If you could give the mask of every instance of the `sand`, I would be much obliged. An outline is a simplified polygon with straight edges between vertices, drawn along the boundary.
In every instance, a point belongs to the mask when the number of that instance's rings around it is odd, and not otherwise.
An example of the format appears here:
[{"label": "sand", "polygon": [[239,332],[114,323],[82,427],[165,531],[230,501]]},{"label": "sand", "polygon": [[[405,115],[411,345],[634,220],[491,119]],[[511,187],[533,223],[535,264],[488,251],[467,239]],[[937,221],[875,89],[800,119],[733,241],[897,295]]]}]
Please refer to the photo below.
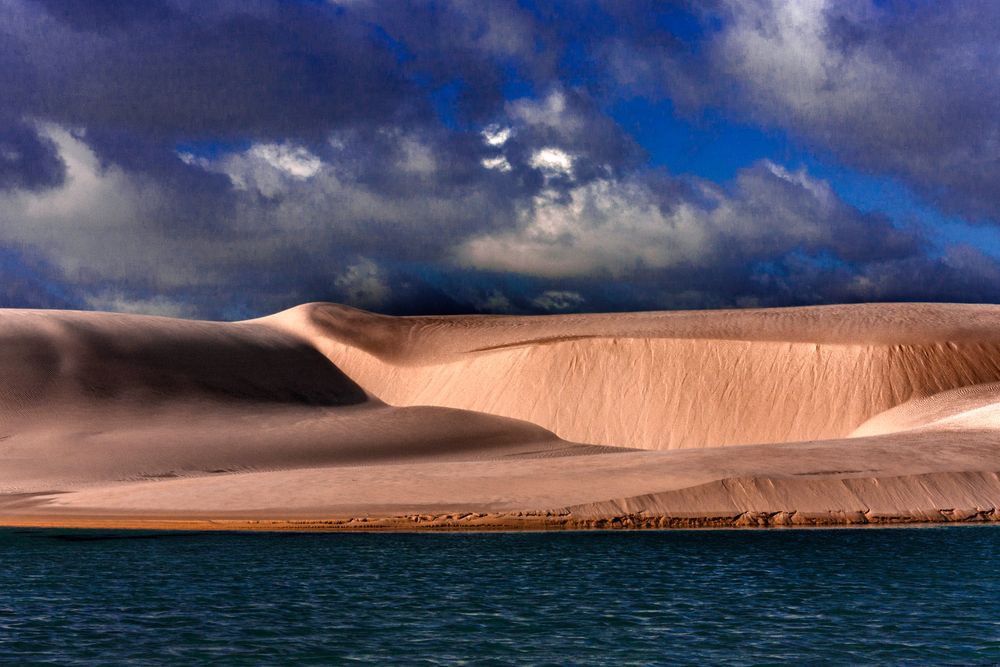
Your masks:
[{"label": "sand", "polygon": [[91,312],[0,310],[0,525],[29,525],[326,530],[360,530],[811,525],[1000,520],[1000,307],[956,304],[874,304],[780,309],[547,316],[386,317],[332,304],[309,304],[258,320],[223,323]]}]

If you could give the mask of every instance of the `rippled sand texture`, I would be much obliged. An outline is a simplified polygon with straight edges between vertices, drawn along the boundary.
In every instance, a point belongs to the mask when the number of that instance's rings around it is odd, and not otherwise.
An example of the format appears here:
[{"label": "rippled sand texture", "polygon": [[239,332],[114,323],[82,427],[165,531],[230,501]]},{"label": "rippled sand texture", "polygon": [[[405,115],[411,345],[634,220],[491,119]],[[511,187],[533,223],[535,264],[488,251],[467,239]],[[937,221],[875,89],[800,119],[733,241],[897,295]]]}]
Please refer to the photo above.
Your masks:
[{"label": "rippled sand texture", "polygon": [[140,316],[52,311],[0,311],[0,517],[6,523],[167,525],[334,529],[749,525],[1000,519],[1000,307],[942,304],[876,304],[785,309],[517,317],[481,316],[392,318],[330,304],[309,304],[270,317],[241,323],[209,323]]}]

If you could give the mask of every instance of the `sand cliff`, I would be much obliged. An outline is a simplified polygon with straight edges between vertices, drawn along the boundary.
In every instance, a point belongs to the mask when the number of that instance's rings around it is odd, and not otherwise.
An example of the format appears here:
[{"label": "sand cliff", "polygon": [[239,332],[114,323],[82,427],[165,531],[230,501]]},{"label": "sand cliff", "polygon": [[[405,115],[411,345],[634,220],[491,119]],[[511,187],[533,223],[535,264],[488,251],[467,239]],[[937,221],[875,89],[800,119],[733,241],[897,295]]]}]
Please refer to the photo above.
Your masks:
[{"label": "sand cliff", "polygon": [[391,318],[331,304],[309,304],[269,317],[241,323],[215,323],[102,313],[0,310],[0,523],[160,525],[331,529],[740,525],[998,520],[1000,509],[1000,307],[945,304],[875,304],[784,309],[521,317],[477,316]]}]

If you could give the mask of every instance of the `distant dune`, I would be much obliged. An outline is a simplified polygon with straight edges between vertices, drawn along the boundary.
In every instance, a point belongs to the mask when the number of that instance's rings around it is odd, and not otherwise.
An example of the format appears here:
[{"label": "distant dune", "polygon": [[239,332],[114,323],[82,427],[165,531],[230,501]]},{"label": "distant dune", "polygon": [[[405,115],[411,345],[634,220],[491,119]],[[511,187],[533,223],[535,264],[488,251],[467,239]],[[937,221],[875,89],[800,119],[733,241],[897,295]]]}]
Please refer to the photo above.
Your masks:
[{"label": "distant dune", "polygon": [[332,304],[308,304],[269,317],[233,324],[104,313],[0,310],[0,523],[11,525],[91,525],[322,529],[772,525],[1000,520],[1000,307],[945,304],[875,304],[782,309],[547,316],[386,317]]}]

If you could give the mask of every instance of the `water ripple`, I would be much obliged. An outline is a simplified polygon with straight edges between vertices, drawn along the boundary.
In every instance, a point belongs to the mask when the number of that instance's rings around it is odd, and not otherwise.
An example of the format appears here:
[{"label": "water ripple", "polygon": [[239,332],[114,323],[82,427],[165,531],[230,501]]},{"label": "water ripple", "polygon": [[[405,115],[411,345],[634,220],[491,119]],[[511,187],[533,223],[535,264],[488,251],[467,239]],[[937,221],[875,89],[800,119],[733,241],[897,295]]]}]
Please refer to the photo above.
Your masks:
[{"label": "water ripple", "polygon": [[585,664],[978,663],[1000,662],[1000,527],[959,527],[926,529],[518,534],[405,535],[168,534],[78,531],[0,531],[0,662],[182,664],[412,664],[541,665]]}]

